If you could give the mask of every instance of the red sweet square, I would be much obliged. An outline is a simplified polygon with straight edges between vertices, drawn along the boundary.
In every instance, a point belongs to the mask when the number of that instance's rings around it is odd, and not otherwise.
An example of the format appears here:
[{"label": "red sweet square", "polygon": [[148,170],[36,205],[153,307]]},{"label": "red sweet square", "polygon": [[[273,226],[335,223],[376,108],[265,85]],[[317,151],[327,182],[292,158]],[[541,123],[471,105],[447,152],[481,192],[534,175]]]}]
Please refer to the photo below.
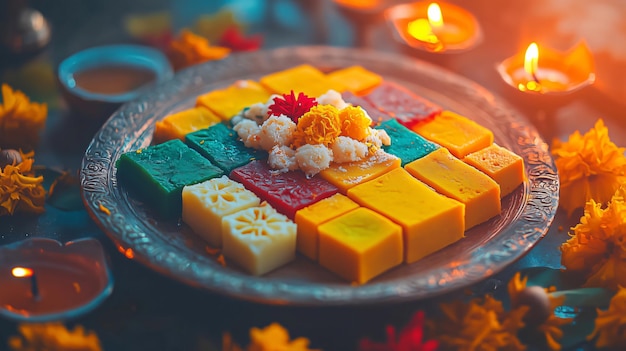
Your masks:
[{"label": "red sweet square", "polygon": [[271,170],[268,166],[265,161],[253,161],[246,165],[233,170],[230,175],[231,179],[240,182],[248,189],[253,192],[260,198],[266,201],[279,212],[292,219],[294,218],[296,211],[333,195],[339,191],[337,187],[318,176],[308,179],[301,171],[295,171],[284,173],[279,173]]},{"label": "red sweet square", "polygon": [[379,110],[397,119],[398,122],[409,128],[420,122],[438,115],[442,111],[441,107],[416,95],[405,88],[397,84],[389,82],[384,82],[369,94],[363,97],[366,100]]}]

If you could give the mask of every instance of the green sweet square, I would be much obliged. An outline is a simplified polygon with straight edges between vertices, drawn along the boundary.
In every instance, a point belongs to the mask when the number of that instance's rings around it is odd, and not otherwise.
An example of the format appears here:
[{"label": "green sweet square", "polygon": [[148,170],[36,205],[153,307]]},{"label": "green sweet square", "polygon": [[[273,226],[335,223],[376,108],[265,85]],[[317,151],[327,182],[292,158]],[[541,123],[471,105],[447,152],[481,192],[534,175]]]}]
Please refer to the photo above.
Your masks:
[{"label": "green sweet square", "polygon": [[376,129],[382,129],[386,131],[391,140],[391,145],[387,146],[383,146],[384,151],[401,159],[401,166],[414,161],[425,156],[440,147],[438,145],[427,140],[402,125],[396,119],[390,119],[380,124]]},{"label": "green sweet square", "polygon": [[150,206],[156,210],[160,216],[167,218],[175,218],[181,215],[182,207],[182,190],[184,186],[199,183],[222,175],[223,171],[178,139],[174,139],[167,142],[142,149],[122,154],[116,163],[117,171],[117,177],[122,185],[127,187],[130,191],[134,192]]},{"label": "green sweet square", "polygon": [[254,160],[267,158],[267,153],[261,150],[257,150],[248,148],[240,141],[236,132],[230,128],[220,123],[207,128],[186,135],[186,143],[192,148],[208,159],[214,164],[223,170],[227,175],[234,169],[245,165]]}]

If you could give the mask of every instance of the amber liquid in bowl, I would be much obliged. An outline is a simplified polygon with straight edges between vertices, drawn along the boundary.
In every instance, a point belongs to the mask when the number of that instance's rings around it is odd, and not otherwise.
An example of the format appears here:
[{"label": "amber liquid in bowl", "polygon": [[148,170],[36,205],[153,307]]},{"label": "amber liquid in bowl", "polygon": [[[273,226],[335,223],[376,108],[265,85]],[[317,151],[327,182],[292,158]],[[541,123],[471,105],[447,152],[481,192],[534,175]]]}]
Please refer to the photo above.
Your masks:
[{"label": "amber liquid in bowl", "polygon": [[74,73],[74,78],[76,86],[92,93],[113,95],[125,93],[136,89],[155,80],[156,75],[152,70],[140,67],[127,65],[111,65],[109,66],[102,66],[88,69]]}]

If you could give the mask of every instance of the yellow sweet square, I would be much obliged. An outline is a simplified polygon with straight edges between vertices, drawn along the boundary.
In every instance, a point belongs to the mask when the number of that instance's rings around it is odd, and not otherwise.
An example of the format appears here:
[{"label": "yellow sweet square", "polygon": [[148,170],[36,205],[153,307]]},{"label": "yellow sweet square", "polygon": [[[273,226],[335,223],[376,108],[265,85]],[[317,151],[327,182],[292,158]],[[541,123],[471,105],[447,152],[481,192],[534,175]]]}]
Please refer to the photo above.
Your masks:
[{"label": "yellow sweet square", "polygon": [[486,148],[470,154],[462,160],[486,174],[496,181],[500,185],[501,193],[501,198],[513,192],[524,180],[524,164],[522,158],[509,150],[496,144],[493,144]]},{"label": "yellow sweet square", "polygon": [[197,107],[178,112],[165,117],[163,120],[156,122],[153,138],[153,143],[156,144],[164,142],[173,139],[180,139],[181,141],[185,141],[185,136],[190,133],[198,130],[207,128],[221,121],[220,118],[211,111],[203,107]]},{"label": "yellow sweet square", "polygon": [[494,140],[493,133],[488,129],[465,117],[449,111],[443,111],[440,115],[436,116],[431,120],[424,123],[420,123],[414,126],[412,130],[425,138],[448,149],[452,154],[458,158],[462,158],[471,153],[475,152],[492,144]]},{"label": "yellow sweet square", "polygon": [[364,283],[380,274],[401,263],[403,252],[402,231],[401,227],[379,214],[369,209],[362,207],[344,214],[323,224],[319,228],[319,264],[351,282]]},{"label": "yellow sweet square", "polygon": [[336,194],[332,196],[319,201],[312,205],[306,207],[297,211],[295,215],[295,222],[298,226],[297,230],[298,234],[297,239],[297,250],[312,260],[317,260],[318,256],[318,227],[329,220],[349,211],[357,208],[360,206],[344,195],[340,194]]},{"label": "yellow sweet square", "polygon": [[356,202],[385,216],[403,228],[404,250],[404,262],[412,263],[455,242],[464,237],[465,226],[464,217],[465,205],[457,201],[437,193],[426,185],[415,178],[402,168],[397,168],[375,179],[356,186],[348,190],[348,196]]},{"label": "yellow sweet square", "polygon": [[332,163],[329,168],[325,169],[320,172],[320,176],[332,184],[339,188],[341,193],[347,194],[348,189],[352,187],[382,175],[391,170],[400,167],[401,160],[398,158],[379,149],[377,152],[365,159],[360,161],[344,163]]},{"label": "yellow sweet square", "polygon": [[258,83],[250,80],[242,81],[241,80],[226,88],[213,91],[198,97],[196,102],[196,106],[201,106],[207,108],[212,111],[223,120],[228,120],[246,107],[256,103],[265,103],[270,99],[271,93]]},{"label": "yellow sweet square", "polygon": [[270,74],[265,76],[260,79],[260,83],[271,92],[277,94],[288,94],[293,90],[296,95],[301,92],[310,97],[318,97],[332,89],[341,92],[345,90],[344,85],[331,79],[321,71],[311,65],[306,64]]},{"label": "yellow sweet square", "polygon": [[383,78],[379,75],[366,69],[361,66],[352,66],[346,68],[337,70],[330,73],[327,76],[331,79],[345,86],[348,90],[357,95],[364,95],[380,84],[382,82]]},{"label": "yellow sweet square", "polygon": [[490,177],[453,156],[448,150],[441,148],[421,158],[405,165],[405,169],[415,177],[434,188],[438,192],[461,202],[465,204],[465,227],[469,229],[499,214],[501,210],[500,193],[500,186]]}]

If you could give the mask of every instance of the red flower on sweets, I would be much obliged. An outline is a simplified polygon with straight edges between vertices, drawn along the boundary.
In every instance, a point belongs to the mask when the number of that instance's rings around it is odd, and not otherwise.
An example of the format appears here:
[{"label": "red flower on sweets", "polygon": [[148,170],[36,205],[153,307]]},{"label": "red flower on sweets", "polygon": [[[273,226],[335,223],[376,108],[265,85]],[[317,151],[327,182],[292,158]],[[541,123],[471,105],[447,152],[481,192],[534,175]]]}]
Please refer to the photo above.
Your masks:
[{"label": "red flower on sweets", "polygon": [[386,330],[387,334],[387,343],[376,343],[368,339],[361,340],[359,347],[359,351],[435,351],[438,349],[439,345],[436,340],[428,340],[424,342],[424,334],[423,330],[424,320],[424,311],[417,311],[407,326],[403,329],[398,338],[396,338],[396,329],[392,326],[387,326]]},{"label": "red flower on sweets", "polygon": [[304,93],[300,92],[296,98],[294,91],[292,90],[290,94],[285,94],[280,97],[273,98],[274,103],[268,107],[268,112],[272,115],[277,116],[284,115],[292,119],[296,124],[299,118],[310,110],[313,106],[317,106],[318,104],[315,98],[308,97]]},{"label": "red flower on sweets", "polygon": [[220,46],[228,47],[233,51],[251,51],[258,50],[262,46],[263,42],[263,37],[261,34],[257,34],[247,37],[241,32],[241,28],[236,25],[231,25],[226,29],[221,37],[218,42]]}]

